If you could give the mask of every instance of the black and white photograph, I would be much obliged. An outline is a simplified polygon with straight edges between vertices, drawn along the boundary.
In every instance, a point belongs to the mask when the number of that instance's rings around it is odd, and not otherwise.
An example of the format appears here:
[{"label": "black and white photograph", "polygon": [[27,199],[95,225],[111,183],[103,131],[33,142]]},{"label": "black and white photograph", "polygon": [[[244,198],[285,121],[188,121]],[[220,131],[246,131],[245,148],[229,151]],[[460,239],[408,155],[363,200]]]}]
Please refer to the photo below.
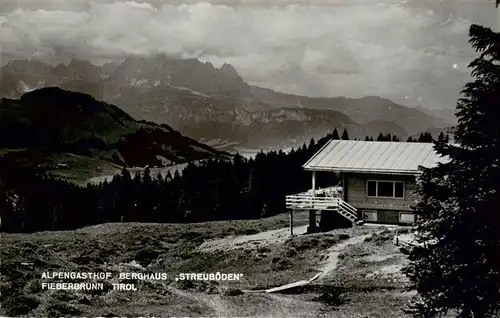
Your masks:
[{"label": "black and white photograph", "polygon": [[0,317],[161,317],[362,318],[420,317],[500,318],[500,0],[0,0]]}]

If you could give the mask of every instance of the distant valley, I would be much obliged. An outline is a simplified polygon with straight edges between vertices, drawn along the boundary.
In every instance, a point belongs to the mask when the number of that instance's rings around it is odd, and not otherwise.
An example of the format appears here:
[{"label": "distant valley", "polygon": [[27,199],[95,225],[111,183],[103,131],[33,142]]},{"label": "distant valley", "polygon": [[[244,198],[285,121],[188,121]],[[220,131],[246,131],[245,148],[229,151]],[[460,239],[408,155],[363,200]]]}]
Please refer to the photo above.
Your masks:
[{"label": "distant valley", "polygon": [[13,61],[0,69],[0,93],[3,97],[18,98],[25,92],[42,87],[57,86],[66,90],[90,94],[97,99],[116,105],[136,119],[166,124],[185,135],[215,147],[231,151],[238,148],[261,149],[293,147],[309,141],[310,137],[319,138],[336,128],[340,131],[347,128],[351,138],[363,138],[367,136],[375,136],[382,132],[405,138],[425,131],[439,131],[452,124],[449,114],[442,115],[421,109],[406,107],[379,97],[368,97],[357,99],[340,97],[328,98],[312,98],[275,92],[271,90],[247,84],[231,65],[225,64],[221,68],[193,59],[181,59],[160,55],[146,57],[130,57],[123,61],[96,66],[86,61],[73,60],[68,64],[51,65],[38,61]]}]

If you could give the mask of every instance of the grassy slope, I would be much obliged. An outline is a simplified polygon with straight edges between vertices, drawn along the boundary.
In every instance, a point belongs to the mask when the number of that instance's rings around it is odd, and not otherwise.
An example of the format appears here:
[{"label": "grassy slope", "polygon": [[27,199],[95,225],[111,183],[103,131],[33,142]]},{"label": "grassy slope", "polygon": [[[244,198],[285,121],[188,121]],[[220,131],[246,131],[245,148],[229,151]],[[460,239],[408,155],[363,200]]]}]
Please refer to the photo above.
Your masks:
[{"label": "grassy slope", "polygon": [[[68,232],[46,232],[31,234],[3,234],[0,250],[1,260],[1,300],[3,304],[0,314],[14,316],[30,313],[32,315],[76,315],[99,316],[110,314],[116,316],[173,315],[257,316],[294,317],[298,316],[363,317],[402,316],[401,309],[409,297],[402,293],[403,281],[388,279],[382,275],[366,278],[367,274],[388,265],[401,263],[402,255],[393,248],[390,241],[391,234],[387,233],[368,241],[362,249],[357,245],[347,249],[340,261],[338,274],[288,295],[253,293],[240,294],[239,290],[256,289],[284,284],[312,277],[325,257],[326,249],[341,241],[339,236],[334,234],[302,236],[276,244],[247,243],[236,249],[226,249],[220,252],[203,252],[198,249],[203,242],[232,235],[237,236],[282,228],[288,226],[288,215],[281,215],[267,219],[246,221],[228,221],[193,224],[104,224]],[[141,272],[141,265],[153,272],[166,272],[172,276],[165,282],[150,282],[136,281],[139,291],[115,291],[95,292],[41,290],[41,272],[46,271],[88,271]],[[217,284],[198,282],[174,282],[172,275],[190,271],[207,272],[244,273],[243,279],[238,282],[221,282]],[[342,291],[344,300],[332,305],[327,286],[338,285],[338,279],[347,285]],[[392,255],[391,259],[379,262],[372,260],[365,266],[360,266],[368,255],[377,254]],[[306,225],[307,212],[296,216],[296,225]],[[34,262],[34,268],[25,268],[21,262]],[[368,233],[375,230],[367,228],[359,232]]]},{"label": "grassy slope", "polygon": [[[68,153],[56,154],[50,155],[47,159],[47,163],[53,167],[47,171],[55,176],[60,177],[70,182],[81,185],[85,185],[89,179],[102,175],[106,175],[113,174],[120,171],[123,167],[106,160],[76,155]],[[57,167],[57,164],[64,164],[68,167]],[[98,168],[102,169],[99,171],[95,170]]]},{"label": "grassy slope", "polygon": [[[68,169],[48,169],[55,174],[66,177],[71,181],[82,182],[100,174],[95,171],[98,166],[102,168],[104,173],[111,174],[122,165],[141,166],[165,163],[174,164],[216,156],[228,158],[228,155],[184,136],[167,125],[160,125],[143,121],[137,121],[114,105],[97,101],[89,95],[66,91],[56,88],[45,88],[25,94],[19,100],[5,99],[0,100],[0,132],[3,137],[0,144],[0,156],[9,155],[23,147],[32,150],[36,147],[45,151],[36,151],[36,156],[45,164],[68,163]],[[25,154],[23,158],[16,156],[18,161],[32,160],[32,155]],[[68,153],[77,154],[73,158]]]},{"label": "grassy slope", "polygon": [[[77,155],[70,153],[49,153],[42,155],[43,159],[42,164],[46,172],[58,177],[60,177],[70,182],[80,185],[86,185],[90,178],[106,175],[112,175],[120,171],[123,167],[101,157],[92,157]],[[17,159],[12,159],[20,162],[21,158],[26,158],[26,149],[20,149],[0,148],[0,157],[7,155],[16,155]],[[27,159],[28,163],[31,159]]]}]

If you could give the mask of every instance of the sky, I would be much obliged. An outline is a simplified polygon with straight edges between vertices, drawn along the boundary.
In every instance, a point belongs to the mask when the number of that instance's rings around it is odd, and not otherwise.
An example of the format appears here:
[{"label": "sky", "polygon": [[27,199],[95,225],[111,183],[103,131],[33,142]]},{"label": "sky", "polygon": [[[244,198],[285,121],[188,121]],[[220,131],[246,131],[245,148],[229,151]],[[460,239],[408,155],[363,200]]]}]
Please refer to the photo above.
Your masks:
[{"label": "sky", "polygon": [[492,0],[363,0],[259,1],[255,0],[198,2],[185,0],[136,2],[132,1],[65,0],[25,1],[0,0],[0,48],[3,64],[10,59],[30,57],[44,60],[71,57],[90,60],[97,63],[113,59],[120,59],[132,54],[170,53],[212,62],[216,67],[226,63],[232,64],[247,82],[283,92],[318,97],[343,96],[349,97],[382,96],[408,106],[420,106],[433,109],[453,109],[464,84],[471,79],[467,65],[477,56],[468,43],[468,31],[471,24],[480,24],[498,30],[500,15]]}]

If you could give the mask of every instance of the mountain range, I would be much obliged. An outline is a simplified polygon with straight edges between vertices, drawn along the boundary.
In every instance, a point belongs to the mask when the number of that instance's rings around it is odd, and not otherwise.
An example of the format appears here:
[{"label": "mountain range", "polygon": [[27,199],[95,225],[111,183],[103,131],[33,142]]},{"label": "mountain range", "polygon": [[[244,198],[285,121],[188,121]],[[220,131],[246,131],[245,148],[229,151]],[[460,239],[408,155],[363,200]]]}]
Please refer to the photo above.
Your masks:
[{"label": "mountain range", "polygon": [[335,129],[347,129],[351,137],[377,136],[380,132],[405,137],[426,131],[439,131],[452,124],[449,114],[441,114],[421,109],[406,107],[380,97],[350,98],[343,97],[317,98],[280,93],[269,89],[248,84],[230,64],[224,64],[218,68],[207,62],[202,62],[196,59],[183,59],[160,54],[147,57],[131,56],[120,62],[112,62],[97,66],[87,61],[73,60],[66,64],[53,65],[35,60],[23,60],[11,61],[0,69],[0,93],[2,97],[18,98],[24,93],[41,87],[54,86],[67,90],[89,94],[97,99],[116,105],[136,119],[166,124],[185,135],[213,146],[230,150],[240,147],[251,148],[271,148],[296,146],[308,141],[312,137],[318,138]]}]

